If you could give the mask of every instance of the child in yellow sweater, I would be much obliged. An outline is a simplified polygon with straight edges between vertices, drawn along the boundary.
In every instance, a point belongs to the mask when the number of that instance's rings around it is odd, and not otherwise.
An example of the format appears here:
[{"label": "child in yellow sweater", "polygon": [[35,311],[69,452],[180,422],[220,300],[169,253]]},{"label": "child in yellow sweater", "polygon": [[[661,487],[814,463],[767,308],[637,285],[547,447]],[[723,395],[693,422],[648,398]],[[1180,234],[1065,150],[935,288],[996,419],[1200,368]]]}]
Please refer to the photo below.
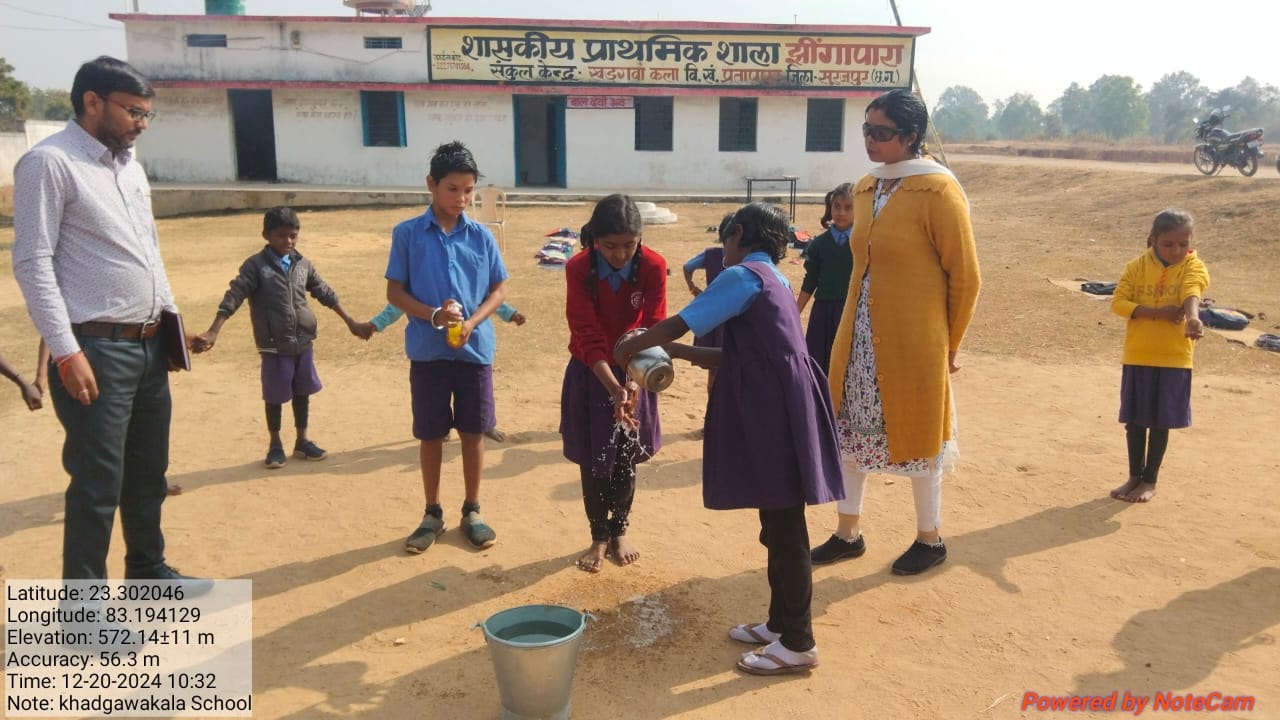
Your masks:
[{"label": "child in yellow sweater", "polygon": [[1112,311],[1128,320],[1124,346],[1119,421],[1125,424],[1130,468],[1128,481],[1110,492],[1113,498],[1130,502],[1146,502],[1154,497],[1158,473],[1167,447],[1169,430],[1188,427],[1191,423],[1190,402],[1193,341],[1203,336],[1203,326],[1199,318],[1199,302],[1210,281],[1207,269],[1192,248],[1193,221],[1189,213],[1178,209],[1167,209],[1156,215],[1147,242],[1148,250],[1127,264],[1113,296]]}]

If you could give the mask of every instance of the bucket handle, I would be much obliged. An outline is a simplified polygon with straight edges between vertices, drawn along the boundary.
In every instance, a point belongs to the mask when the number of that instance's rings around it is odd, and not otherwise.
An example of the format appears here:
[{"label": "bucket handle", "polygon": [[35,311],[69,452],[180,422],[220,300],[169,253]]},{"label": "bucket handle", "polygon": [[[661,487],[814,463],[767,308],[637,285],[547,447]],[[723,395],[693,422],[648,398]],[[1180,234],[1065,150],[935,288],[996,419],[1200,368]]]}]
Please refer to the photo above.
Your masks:
[{"label": "bucket handle", "polygon": [[[587,610],[583,609],[581,613],[584,619],[584,626],[587,620],[595,622],[599,619]],[[473,631],[478,628],[482,627],[484,621],[480,620],[475,622],[469,629],[469,631]]]}]

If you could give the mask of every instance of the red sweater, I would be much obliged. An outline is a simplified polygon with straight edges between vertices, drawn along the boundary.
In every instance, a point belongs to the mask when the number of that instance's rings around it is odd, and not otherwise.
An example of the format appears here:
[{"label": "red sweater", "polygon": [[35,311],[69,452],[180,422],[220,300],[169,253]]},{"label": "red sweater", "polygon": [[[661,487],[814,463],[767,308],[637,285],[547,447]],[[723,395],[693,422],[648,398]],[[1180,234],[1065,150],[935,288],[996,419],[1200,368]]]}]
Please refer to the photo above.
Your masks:
[{"label": "red sweater", "polygon": [[613,350],[619,338],[630,329],[649,327],[666,318],[666,292],[667,266],[663,256],[641,244],[638,252],[640,268],[635,285],[625,280],[617,293],[613,291],[606,280],[598,279],[597,297],[594,302],[586,285],[592,253],[584,250],[572,257],[566,265],[567,294],[566,313],[570,334],[569,352],[590,368],[602,359],[613,365]]}]

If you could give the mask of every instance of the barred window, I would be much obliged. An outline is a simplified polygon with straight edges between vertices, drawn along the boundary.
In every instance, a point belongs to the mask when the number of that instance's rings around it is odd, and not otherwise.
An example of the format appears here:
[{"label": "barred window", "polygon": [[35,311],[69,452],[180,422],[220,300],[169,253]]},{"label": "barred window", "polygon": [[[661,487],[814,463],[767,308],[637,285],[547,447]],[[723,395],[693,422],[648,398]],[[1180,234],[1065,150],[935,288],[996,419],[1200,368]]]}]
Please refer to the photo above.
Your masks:
[{"label": "barred window", "polygon": [[635,151],[673,151],[673,97],[635,97],[634,102],[635,124]]},{"label": "barred window", "polygon": [[843,148],[843,131],[844,99],[808,99],[806,137],[806,152],[841,152]]},{"label": "barred window", "polygon": [[369,91],[361,91],[361,102],[364,131],[364,146],[369,147],[405,147],[407,143],[405,125],[403,92]]},{"label": "barred window", "polygon": [[187,34],[186,41],[188,47],[227,47],[227,36],[224,34]]},{"label": "barred window", "polygon": [[403,37],[364,37],[364,45],[365,49],[402,49]]},{"label": "barred window", "polygon": [[719,136],[719,151],[724,152],[746,151],[752,152],[756,151],[757,117],[757,98],[734,98],[722,97],[720,101]]}]

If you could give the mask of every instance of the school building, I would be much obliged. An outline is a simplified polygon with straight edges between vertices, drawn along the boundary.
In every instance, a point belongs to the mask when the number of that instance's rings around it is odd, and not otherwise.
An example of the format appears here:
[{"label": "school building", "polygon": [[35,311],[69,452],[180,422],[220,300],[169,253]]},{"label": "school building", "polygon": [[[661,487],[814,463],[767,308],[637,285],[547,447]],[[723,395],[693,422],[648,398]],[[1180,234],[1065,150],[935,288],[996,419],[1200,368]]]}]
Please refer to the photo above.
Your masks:
[{"label": "school building", "polygon": [[472,148],[487,183],[513,188],[724,191],[744,187],[745,178],[795,177],[799,191],[824,191],[868,170],[860,129],[868,100],[887,89],[911,87],[916,38],[929,30],[921,27],[770,25],[707,22],[591,21],[433,17],[402,15],[332,17],[112,14],[126,29],[128,61],[154,80],[158,116],[140,142],[140,157],[154,181],[181,183],[254,181],[347,186],[422,186],[430,153],[440,143],[458,138]]}]

